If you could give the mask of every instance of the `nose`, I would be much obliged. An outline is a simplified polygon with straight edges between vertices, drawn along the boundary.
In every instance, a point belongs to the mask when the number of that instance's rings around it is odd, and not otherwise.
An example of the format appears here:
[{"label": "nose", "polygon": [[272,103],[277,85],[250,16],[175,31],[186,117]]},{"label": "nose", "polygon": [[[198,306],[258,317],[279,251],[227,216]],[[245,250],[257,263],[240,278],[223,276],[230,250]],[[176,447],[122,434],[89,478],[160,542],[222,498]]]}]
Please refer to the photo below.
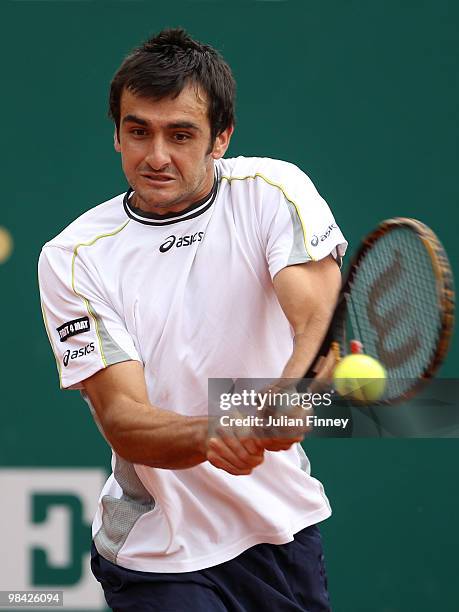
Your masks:
[{"label": "nose", "polygon": [[162,138],[154,138],[151,142],[148,152],[145,158],[145,160],[148,164],[153,170],[158,171],[162,170],[170,164],[170,155],[168,151],[167,144]]}]

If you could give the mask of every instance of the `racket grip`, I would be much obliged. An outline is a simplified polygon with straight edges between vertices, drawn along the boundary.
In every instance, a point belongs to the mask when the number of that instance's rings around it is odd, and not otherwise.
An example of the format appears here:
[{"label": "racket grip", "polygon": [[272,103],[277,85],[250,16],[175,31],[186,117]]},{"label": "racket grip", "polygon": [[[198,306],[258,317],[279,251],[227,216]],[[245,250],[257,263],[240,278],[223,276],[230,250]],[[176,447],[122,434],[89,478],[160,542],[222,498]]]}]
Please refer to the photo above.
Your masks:
[{"label": "racket grip", "polygon": [[309,368],[305,374],[303,378],[308,379],[313,379],[317,373],[316,368],[318,361],[321,356],[326,356],[329,350],[332,343],[332,335],[330,330],[329,330],[323,341],[321,346],[314,358]]}]

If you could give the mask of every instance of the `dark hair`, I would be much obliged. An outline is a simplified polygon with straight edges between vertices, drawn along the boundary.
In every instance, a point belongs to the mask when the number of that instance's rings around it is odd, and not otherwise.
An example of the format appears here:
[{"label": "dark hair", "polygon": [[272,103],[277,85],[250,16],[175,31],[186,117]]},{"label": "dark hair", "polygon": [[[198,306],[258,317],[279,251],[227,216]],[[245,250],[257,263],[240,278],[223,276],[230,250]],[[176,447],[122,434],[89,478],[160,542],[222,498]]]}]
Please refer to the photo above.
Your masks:
[{"label": "dark hair", "polygon": [[120,106],[121,96],[124,88],[137,95],[154,99],[161,99],[167,97],[177,97],[186,85],[190,83],[197,85],[206,93],[208,100],[208,114],[211,131],[212,144],[216,136],[234,123],[235,82],[229,66],[215,49],[194,40],[181,28],[164,30],[133,51],[124,61],[114,76],[110,85],[109,108],[109,116],[113,119],[119,134],[120,120]]}]

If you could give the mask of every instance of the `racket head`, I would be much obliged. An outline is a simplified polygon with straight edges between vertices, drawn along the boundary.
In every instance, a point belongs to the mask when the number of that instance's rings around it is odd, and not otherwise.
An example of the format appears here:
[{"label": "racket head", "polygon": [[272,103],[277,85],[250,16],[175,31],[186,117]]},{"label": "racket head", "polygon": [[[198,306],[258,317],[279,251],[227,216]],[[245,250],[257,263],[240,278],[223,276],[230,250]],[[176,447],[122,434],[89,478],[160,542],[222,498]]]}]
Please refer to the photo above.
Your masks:
[{"label": "racket head", "polygon": [[348,352],[348,339],[356,338],[363,343],[363,351],[381,362],[386,370],[388,378],[384,395],[375,404],[392,404],[406,400],[415,395],[429,379],[433,377],[447,354],[454,325],[454,296],[453,277],[447,256],[439,240],[431,229],[418,220],[400,217],[384,221],[364,239],[350,265],[330,327],[319,354],[326,354],[332,345],[339,356],[343,358]]}]

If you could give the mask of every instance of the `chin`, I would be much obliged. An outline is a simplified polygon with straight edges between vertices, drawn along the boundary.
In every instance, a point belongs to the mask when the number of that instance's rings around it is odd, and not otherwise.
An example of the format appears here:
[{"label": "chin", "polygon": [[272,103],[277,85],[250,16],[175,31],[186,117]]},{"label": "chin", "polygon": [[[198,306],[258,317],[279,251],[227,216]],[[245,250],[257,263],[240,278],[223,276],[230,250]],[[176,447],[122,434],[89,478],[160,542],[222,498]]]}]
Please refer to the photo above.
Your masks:
[{"label": "chin", "polygon": [[151,207],[164,208],[174,204],[178,197],[170,194],[164,195],[162,198],[160,192],[164,190],[157,189],[145,191],[143,190],[137,192],[140,197],[147,205]]}]

